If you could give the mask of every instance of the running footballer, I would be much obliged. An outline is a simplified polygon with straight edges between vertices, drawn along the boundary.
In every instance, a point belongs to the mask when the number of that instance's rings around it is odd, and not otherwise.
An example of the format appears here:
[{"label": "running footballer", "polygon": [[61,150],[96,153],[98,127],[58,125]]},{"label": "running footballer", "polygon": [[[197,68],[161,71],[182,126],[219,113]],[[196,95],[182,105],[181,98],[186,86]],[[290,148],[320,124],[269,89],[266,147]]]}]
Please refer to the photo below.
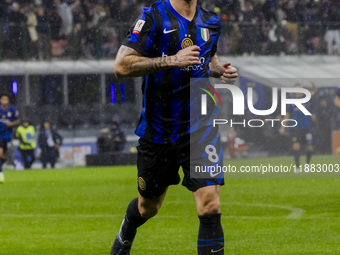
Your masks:
[{"label": "running footballer", "polygon": [[[313,151],[312,119],[312,117],[303,113],[296,105],[289,105],[285,119],[293,119],[298,123],[295,127],[291,129],[292,147],[293,154],[296,167],[295,172],[299,173],[301,171],[300,164],[300,158],[301,144],[305,145],[306,157],[306,164],[309,165],[312,157]],[[312,82],[313,89],[310,96],[314,97],[317,91],[314,83]],[[291,96],[294,98],[300,98],[304,95],[301,93],[295,93]],[[305,102],[304,106],[306,109],[310,109],[310,104]],[[296,84],[295,87],[302,88],[302,84]],[[281,127],[281,134],[283,134],[285,129],[284,127]]]},{"label": "running footballer", "polygon": [[18,112],[13,105],[10,104],[10,100],[9,95],[3,93],[0,97],[0,112],[1,116],[0,125],[0,183],[3,183],[5,180],[4,175],[2,169],[4,163],[5,163],[7,156],[7,144],[11,141],[13,133],[13,127],[19,124],[19,119],[18,121],[19,114]]},{"label": "running footballer", "polygon": [[[223,82],[234,83],[238,76],[237,70],[228,63],[221,65],[216,54],[217,44],[221,29],[220,18],[214,13],[197,6],[197,0],[163,0],[155,3],[149,8],[144,8],[141,16],[133,25],[118,52],[114,66],[114,71],[117,77],[144,77],[142,89],[144,96],[143,108],[139,123],[136,129],[136,134],[140,137],[137,149],[138,186],[139,196],[131,201],[127,208],[126,214],[111,250],[111,255],[125,255],[130,254],[131,247],[138,228],[151,218],[156,215],[162,204],[169,186],[179,184],[180,178],[178,171],[181,166],[185,175],[182,183],[189,191],[193,192],[200,222],[197,245],[198,255],[206,255],[210,254],[219,255],[224,254],[224,237],[221,223],[220,200],[219,194],[221,185],[224,184],[223,175],[214,175],[214,178],[190,178],[190,135],[193,131],[190,127],[190,78],[206,78],[210,76],[221,78]],[[212,132],[202,137],[201,143],[208,144],[213,140],[217,151],[222,151],[217,132]]]}]

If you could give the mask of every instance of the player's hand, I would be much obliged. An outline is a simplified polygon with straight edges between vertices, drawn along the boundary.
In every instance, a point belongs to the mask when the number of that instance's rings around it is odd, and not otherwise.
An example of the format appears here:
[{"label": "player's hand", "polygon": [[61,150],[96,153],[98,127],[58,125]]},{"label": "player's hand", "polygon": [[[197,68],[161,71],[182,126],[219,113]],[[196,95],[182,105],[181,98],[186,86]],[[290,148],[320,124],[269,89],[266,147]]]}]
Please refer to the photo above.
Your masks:
[{"label": "player's hand", "polygon": [[221,78],[223,83],[232,84],[234,84],[236,81],[238,77],[238,72],[236,68],[232,66],[230,62],[223,64],[221,70]]},{"label": "player's hand", "polygon": [[282,135],[286,134],[285,133],[285,129],[282,125],[279,130],[279,134]]},{"label": "player's hand", "polygon": [[7,121],[6,120],[5,125],[8,127],[12,127],[13,126],[13,122]]},{"label": "player's hand", "polygon": [[191,46],[181,50],[175,55],[175,62],[177,67],[184,67],[192,65],[200,65],[201,63],[199,59],[200,54],[200,50],[201,50],[199,46],[195,45],[196,46]]}]

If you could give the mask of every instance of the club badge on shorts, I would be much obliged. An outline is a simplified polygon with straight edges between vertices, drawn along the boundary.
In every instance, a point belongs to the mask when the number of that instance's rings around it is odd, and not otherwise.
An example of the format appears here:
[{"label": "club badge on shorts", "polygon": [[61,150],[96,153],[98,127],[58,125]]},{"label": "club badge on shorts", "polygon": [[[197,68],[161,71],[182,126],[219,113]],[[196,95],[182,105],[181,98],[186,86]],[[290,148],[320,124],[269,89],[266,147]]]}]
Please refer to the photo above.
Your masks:
[{"label": "club badge on shorts", "polygon": [[146,190],[146,184],[145,180],[141,177],[138,178],[138,183],[140,190],[144,190],[142,191]]}]

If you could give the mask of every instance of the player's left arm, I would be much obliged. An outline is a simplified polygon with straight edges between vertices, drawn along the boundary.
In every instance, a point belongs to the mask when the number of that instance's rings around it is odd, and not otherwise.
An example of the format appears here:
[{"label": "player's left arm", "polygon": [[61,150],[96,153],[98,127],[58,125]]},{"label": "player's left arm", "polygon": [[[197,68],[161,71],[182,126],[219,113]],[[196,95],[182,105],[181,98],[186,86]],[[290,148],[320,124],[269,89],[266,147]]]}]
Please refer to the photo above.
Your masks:
[{"label": "player's left arm", "polygon": [[315,85],[314,81],[310,80],[311,86],[312,84],[311,97],[312,97],[316,96],[318,91],[316,87],[316,83]]},{"label": "player's left arm", "polygon": [[232,66],[230,62],[226,63],[222,65],[219,60],[217,55],[216,54],[212,57],[211,57],[209,65],[210,69],[210,76],[217,78],[221,78],[223,83],[233,84],[235,83],[237,78],[238,78],[238,72],[236,68]]},{"label": "player's left arm", "polygon": [[334,101],[334,105],[339,108],[340,108],[340,89],[339,89],[335,97]]}]

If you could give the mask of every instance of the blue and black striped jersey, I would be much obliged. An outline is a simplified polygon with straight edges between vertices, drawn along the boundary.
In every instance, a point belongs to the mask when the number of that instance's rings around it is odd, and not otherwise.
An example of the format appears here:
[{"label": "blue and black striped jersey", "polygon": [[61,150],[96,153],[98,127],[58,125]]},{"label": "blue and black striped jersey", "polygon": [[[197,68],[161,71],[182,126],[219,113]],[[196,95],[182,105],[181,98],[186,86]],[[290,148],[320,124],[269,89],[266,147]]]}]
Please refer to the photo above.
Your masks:
[{"label": "blue and black striped jersey", "polygon": [[339,88],[336,94],[339,98],[340,96],[340,90]]},{"label": "blue and black striped jersey", "polygon": [[13,132],[13,128],[11,127],[7,127],[4,123],[8,121],[12,122],[18,119],[19,115],[18,111],[16,110],[14,106],[10,105],[9,105],[6,111],[0,105],[0,112],[1,116],[0,125],[0,140],[3,141],[7,141],[7,142],[11,141],[12,134]]},{"label": "blue and black striped jersey", "polygon": [[[293,120],[297,121],[297,126],[293,127],[295,128],[300,129],[307,129],[307,131],[311,132],[312,128],[312,122],[311,117],[310,115],[306,115],[295,105],[289,105],[287,110],[290,114],[290,118],[295,119]],[[308,111],[310,107],[308,103],[303,104],[303,105]]]},{"label": "blue and black striped jersey", "polygon": [[144,139],[158,143],[171,143],[190,132],[190,78],[206,78],[210,76],[209,63],[211,58],[215,55],[217,48],[217,42],[220,34],[221,24],[219,16],[200,7],[196,7],[196,13],[192,21],[187,20],[176,11],[171,5],[170,0],[163,0],[155,3],[149,8],[144,8],[142,14],[129,31],[126,39],[124,40],[123,45],[130,47],[134,49],[144,56],[149,57],[158,57],[174,55],[179,51],[185,48],[193,45],[197,45],[201,48],[200,55],[201,64],[199,65],[171,69],[150,75],[144,77],[142,89],[144,97],[143,108],[138,126],[136,130],[136,134]]}]

